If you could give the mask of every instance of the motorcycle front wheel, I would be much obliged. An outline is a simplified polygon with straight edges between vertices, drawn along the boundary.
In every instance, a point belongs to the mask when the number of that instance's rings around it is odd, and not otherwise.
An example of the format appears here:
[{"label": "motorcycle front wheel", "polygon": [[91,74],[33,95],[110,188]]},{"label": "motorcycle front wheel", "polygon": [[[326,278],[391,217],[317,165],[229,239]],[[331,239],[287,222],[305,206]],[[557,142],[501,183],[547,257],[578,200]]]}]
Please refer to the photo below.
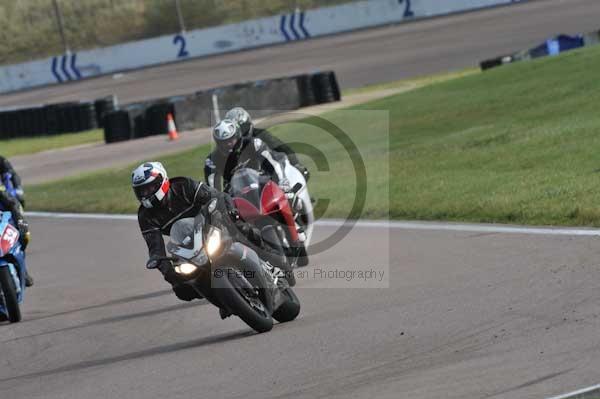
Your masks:
[{"label": "motorcycle front wheel", "polygon": [[21,321],[21,313],[17,297],[16,287],[10,271],[8,267],[0,267],[0,286],[1,294],[0,300],[3,301],[8,313],[7,317],[11,323],[15,323]]},{"label": "motorcycle front wheel", "polygon": [[246,324],[259,333],[270,331],[273,326],[273,320],[267,309],[262,301],[261,289],[255,287],[244,277],[242,273],[234,269],[220,269],[215,272],[212,284],[213,292],[224,305],[234,314],[242,319]]},{"label": "motorcycle front wheel", "polygon": [[291,288],[288,288],[282,291],[282,295],[286,298],[286,301],[276,309],[273,313],[273,318],[281,323],[288,322],[294,320],[299,315],[301,306],[298,298],[295,293]]}]

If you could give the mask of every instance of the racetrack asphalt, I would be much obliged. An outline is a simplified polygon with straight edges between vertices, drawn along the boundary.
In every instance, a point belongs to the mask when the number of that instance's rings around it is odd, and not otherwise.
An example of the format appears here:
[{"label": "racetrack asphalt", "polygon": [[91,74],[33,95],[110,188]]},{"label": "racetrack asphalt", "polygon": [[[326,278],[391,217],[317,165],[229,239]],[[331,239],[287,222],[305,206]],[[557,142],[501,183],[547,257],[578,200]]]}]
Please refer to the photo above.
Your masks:
[{"label": "racetrack asphalt", "polygon": [[[600,342],[598,245],[595,237],[580,237],[355,227],[348,237],[330,250],[314,256],[296,290],[303,305],[300,318],[259,336],[235,317],[220,321],[217,309],[202,302],[178,302],[158,272],[144,270],[146,250],[134,220],[69,220],[30,218],[34,237],[28,260],[37,285],[28,291],[21,324],[0,324],[0,391],[3,399],[24,398],[220,398],[444,398],[543,398],[598,383]],[[389,288],[348,288],[366,284],[334,277],[322,278],[316,270],[382,270]],[[318,227],[316,237],[330,236],[333,227]]]}]

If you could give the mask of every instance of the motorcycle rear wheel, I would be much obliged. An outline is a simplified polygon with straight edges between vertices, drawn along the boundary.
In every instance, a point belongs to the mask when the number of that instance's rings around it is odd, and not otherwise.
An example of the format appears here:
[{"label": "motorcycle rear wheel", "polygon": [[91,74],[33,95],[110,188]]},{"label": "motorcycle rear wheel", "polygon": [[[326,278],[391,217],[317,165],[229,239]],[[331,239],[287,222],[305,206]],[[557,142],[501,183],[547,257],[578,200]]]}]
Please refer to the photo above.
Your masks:
[{"label": "motorcycle rear wheel", "polygon": [[17,296],[16,288],[12,276],[8,267],[0,267],[0,288],[3,294],[4,302],[6,308],[8,313],[7,317],[10,323],[15,323],[21,321],[21,317],[22,318]]},{"label": "motorcycle rear wheel", "polygon": [[[249,326],[256,331],[260,333],[267,332],[271,330],[273,326],[273,319],[264,305],[260,302],[259,298],[254,298],[246,293],[250,289],[254,289],[244,277],[232,269],[222,269],[219,277],[213,278],[213,291],[220,301],[228,307],[231,312],[239,317]],[[260,310],[261,305],[264,311]]]}]

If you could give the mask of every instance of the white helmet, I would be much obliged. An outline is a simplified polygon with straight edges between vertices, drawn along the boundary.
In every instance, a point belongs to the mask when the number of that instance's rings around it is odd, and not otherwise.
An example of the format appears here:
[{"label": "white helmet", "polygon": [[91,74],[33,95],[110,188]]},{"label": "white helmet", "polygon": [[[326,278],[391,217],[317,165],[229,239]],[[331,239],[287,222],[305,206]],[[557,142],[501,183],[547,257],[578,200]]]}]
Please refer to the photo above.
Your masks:
[{"label": "white helmet", "polygon": [[170,187],[170,183],[164,166],[159,162],[146,162],[134,169],[132,173],[132,188],[137,198],[145,208],[151,208],[160,205],[162,201],[165,197]]},{"label": "white helmet", "polygon": [[235,151],[241,144],[241,130],[239,125],[235,121],[228,119],[224,119],[216,124],[213,130],[213,138],[219,151],[226,155]]},{"label": "white helmet", "polygon": [[250,115],[244,108],[240,107],[235,107],[228,111],[225,116],[225,119],[230,119],[238,123],[241,129],[241,133],[243,137],[251,136],[254,128],[252,120]]}]

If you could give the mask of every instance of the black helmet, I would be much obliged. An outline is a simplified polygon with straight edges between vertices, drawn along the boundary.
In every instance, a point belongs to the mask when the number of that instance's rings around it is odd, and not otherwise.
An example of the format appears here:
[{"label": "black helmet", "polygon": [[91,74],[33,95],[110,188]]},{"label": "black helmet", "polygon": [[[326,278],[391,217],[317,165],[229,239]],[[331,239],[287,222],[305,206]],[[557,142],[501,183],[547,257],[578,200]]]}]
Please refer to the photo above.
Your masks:
[{"label": "black helmet", "polygon": [[242,135],[240,126],[235,121],[228,119],[224,119],[216,124],[213,130],[213,138],[216,144],[218,151],[225,155],[230,154],[238,150],[241,145],[241,139]]},{"label": "black helmet", "polygon": [[252,120],[248,112],[244,108],[240,107],[235,107],[228,111],[225,116],[225,119],[229,119],[237,122],[241,129],[241,133],[243,137],[251,136],[254,128]]}]

